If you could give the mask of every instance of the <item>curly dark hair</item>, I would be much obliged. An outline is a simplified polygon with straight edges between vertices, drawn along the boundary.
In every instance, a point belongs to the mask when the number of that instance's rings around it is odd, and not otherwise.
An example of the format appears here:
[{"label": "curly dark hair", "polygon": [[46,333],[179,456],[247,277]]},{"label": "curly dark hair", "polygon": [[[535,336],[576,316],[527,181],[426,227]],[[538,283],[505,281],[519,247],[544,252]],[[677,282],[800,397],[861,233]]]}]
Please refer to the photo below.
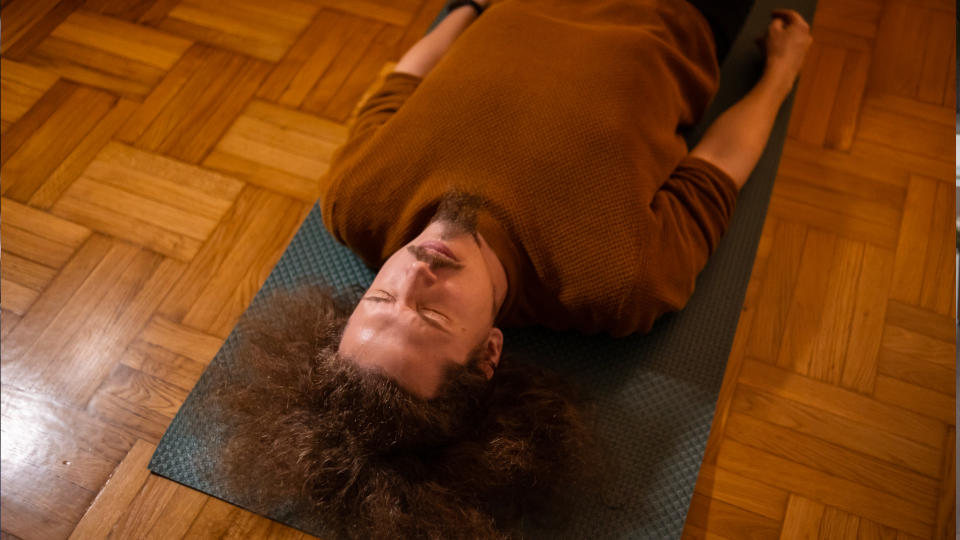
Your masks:
[{"label": "curly dark hair", "polygon": [[541,527],[560,527],[577,499],[598,493],[600,454],[588,418],[593,414],[582,392],[551,371],[504,356],[492,379],[486,380],[474,354],[466,367],[452,367],[436,398],[426,401],[410,394],[381,372],[366,370],[336,352],[351,306],[337,299],[325,286],[302,286],[273,294],[262,311],[244,319],[229,379],[215,385],[211,404],[229,431],[218,472],[248,508],[267,514],[291,504],[320,518],[326,528],[344,538],[511,538],[520,536],[521,518],[533,519]]}]

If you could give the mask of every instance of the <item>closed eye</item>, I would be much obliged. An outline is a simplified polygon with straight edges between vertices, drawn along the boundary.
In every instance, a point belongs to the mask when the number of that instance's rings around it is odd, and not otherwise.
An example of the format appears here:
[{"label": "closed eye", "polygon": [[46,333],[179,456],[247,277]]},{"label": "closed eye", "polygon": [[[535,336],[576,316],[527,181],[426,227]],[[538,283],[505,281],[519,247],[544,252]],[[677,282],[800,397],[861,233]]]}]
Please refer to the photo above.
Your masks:
[{"label": "closed eye", "polygon": [[[428,308],[418,308],[417,313],[426,323],[446,333],[451,334],[449,330],[442,326],[441,322],[446,322],[450,320],[446,315],[438,311]],[[372,292],[383,294],[381,296],[367,295],[361,300],[383,303],[392,303],[396,301],[396,297],[384,290],[379,289]],[[425,314],[430,312],[431,316]]]}]

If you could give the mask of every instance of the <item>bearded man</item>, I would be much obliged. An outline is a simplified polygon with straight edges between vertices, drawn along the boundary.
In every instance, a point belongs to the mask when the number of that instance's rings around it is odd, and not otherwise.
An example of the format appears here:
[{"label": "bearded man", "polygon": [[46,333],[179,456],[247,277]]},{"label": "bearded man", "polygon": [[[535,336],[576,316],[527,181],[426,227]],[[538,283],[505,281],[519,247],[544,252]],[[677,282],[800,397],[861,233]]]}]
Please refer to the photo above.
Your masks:
[{"label": "bearded man", "polygon": [[321,209],[326,229],[379,273],[356,305],[346,305],[311,289],[275,300],[273,314],[254,323],[241,362],[251,367],[248,386],[221,389],[231,423],[241,427],[229,446],[230,475],[260,503],[303,498],[345,537],[500,537],[515,531],[521,515],[560,498],[561,487],[578,482],[599,459],[575,395],[546,373],[500,362],[506,345],[501,327],[535,326],[617,336],[648,332],[661,314],[681,309],[693,292],[695,281],[726,230],[738,195],[764,149],[777,112],[795,82],[811,40],[807,23],[793,10],[775,10],[767,34],[757,43],[765,53],[765,71],[751,92],[717,118],[691,151],[678,131],[697,124],[719,88],[719,66],[750,7],[750,1],[715,7],[714,3],[667,0],[504,0],[489,6],[480,0],[458,3],[435,29],[409,50],[360,109],[322,182]]}]

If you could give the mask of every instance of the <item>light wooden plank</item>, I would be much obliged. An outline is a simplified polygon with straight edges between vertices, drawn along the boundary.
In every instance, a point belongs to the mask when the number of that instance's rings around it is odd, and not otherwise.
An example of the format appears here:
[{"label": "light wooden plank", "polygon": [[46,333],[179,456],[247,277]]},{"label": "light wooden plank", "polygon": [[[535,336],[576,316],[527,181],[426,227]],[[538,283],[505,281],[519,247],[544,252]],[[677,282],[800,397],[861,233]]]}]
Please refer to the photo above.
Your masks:
[{"label": "light wooden plank", "polygon": [[830,115],[841,80],[846,59],[846,49],[825,44],[814,36],[814,41],[810,48],[817,47],[821,49],[816,65],[812,67],[812,82],[809,87],[805,89],[808,93],[808,112],[796,120],[797,126],[792,136],[803,142],[822,146],[826,138]]},{"label": "light wooden plank", "polygon": [[747,537],[759,539],[775,539],[779,530],[779,523],[775,520],[753,513],[722,501],[711,499],[699,493],[694,493],[687,514],[687,523],[694,526],[731,538],[742,538]]},{"label": "light wooden plank", "polygon": [[3,397],[2,428],[4,459],[19,462],[25,462],[50,472],[58,478],[68,481],[93,493],[98,492],[136,441],[120,430],[50,398],[5,384]]},{"label": "light wooden plank", "polygon": [[66,40],[74,42],[136,60],[163,69],[169,69],[191,44],[189,40],[163,33],[149,27],[133,24],[117,19],[82,10],[73,13],[64,23],[57,27],[51,35]]},{"label": "light wooden plank", "polygon": [[844,59],[844,65],[830,116],[830,120],[825,137],[825,146],[842,150],[850,150],[856,131],[861,103],[869,73],[870,57],[870,52],[846,49]]},{"label": "light wooden plank", "polygon": [[942,423],[909,411],[886,405],[851,391],[795,374],[761,362],[746,360],[741,370],[739,382],[759,388],[768,389],[777,395],[810,406],[833,412],[838,415],[869,426],[891,432],[934,448],[939,447],[944,427]]},{"label": "light wooden plank", "polygon": [[[881,347],[878,357],[878,373],[888,376],[947,395],[954,395],[956,386],[954,366],[946,366],[935,362],[919,361],[910,355]],[[949,344],[943,344],[944,348]]]},{"label": "light wooden plank", "polygon": [[211,51],[205,45],[194,45],[185,52],[178,61],[155,87],[143,101],[140,107],[136,109],[116,134],[116,140],[132,143],[138,139],[165,107],[180,91],[209,56]]},{"label": "light wooden plank", "polygon": [[36,131],[48,121],[53,114],[61,109],[64,103],[69,102],[78,87],[73,83],[62,80],[59,80],[16,122],[11,125],[4,133],[4,137],[0,138],[0,164],[5,164],[17,151],[27,141],[34,135]]},{"label": "light wooden plank", "polygon": [[38,291],[26,287],[14,282],[3,279],[0,282],[0,296],[2,296],[2,301],[0,305],[3,309],[8,311],[17,315],[24,315],[39,295]]},{"label": "light wooden plank", "polygon": [[928,120],[924,118],[909,117],[901,114],[890,112],[874,105],[868,98],[861,109],[857,137],[866,141],[937,159],[947,159],[954,154],[954,135],[941,123]]},{"label": "light wooden plank", "polygon": [[868,393],[873,391],[877,369],[877,359],[887,311],[887,294],[893,273],[894,255],[892,251],[878,248],[870,244],[865,244],[861,272],[855,295],[854,317],[850,331],[849,342],[841,376],[841,382],[843,386],[852,390]]},{"label": "light wooden plank", "polygon": [[70,185],[93,160],[95,156],[110,139],[139,104],[122,98],[111,111],[106,115],[100,121],[77,146],[56,168],[29,199],[29,204],[37,208],[48,209],[53,205]]},{"label": "light wooden plank", "polygon": [[814,353],[812,343],[820,331],[824,308],[827,302],[827,287],[831,275],[822,269],[832,267],[834,263],[834,254],[837,241],[836,235],[818,230],[812,230],[807,233],[797,279],[786,321],[782,340],[776,360],[776,365],[801,374],[809,374],[811,362]]},{"label": "light wooden plank", "polygon": [[[250,133],[249,137],[240,128],[227,134],[218,144],[222,152],[254,161],[293,175],[316,180],[323,174],[317,172],[326,170],[331,150],[329,144],[314,141],[315,153],[298,152],[297,146],[303,147],[305,137],[299,137],[300,141],[291,141],[268,143],[261,139],[269,137],[271,129],[265,126],[258,134]],[[246,124],[245,120],[240,118],[237,124]],[[248,130],[251,126],[245,126]]]},{"label": "light wooden plank", "polygon": [[162,76],[162,70],[103,52],[89,49],[55,38],[48,38],[30,51],[27,61],[36,66],[58,74],[61,78],[71,80],[83,85],[100,88],[108,92],[139,101],[146,95]]},{"label": "light wooden plank", "polygon": [[861,517],[858,532],[858,540],[896,540],[897,536],[897,530],[877,523],[868,519]]},{"label": "light wooden plank", "polygon": [[201,492],[169,480],[162,480],[172,486],[174,493],[162,510],[160,517],[146,533],[143,538],[162,540],[173,538],[183,538],[190,528],[193,521],[199,513],[205,500],[211,498]]},{"label": "light wooden plank", "polygon": [[197,516],[191,524],[185,536],[187,538],[220,538],[239,517],[243,510],[229,503],[213,497],[207,497],[204,501]]},{"label": "light wooden plank", "polygon": [[199,331],[173,322],[160,316],[152,318],[139,337],[144,342],[162,347],[167,350],[184,356],[206,366],[220,348],[222,344],[222,339],[205,334]]},{"label": "light wooden plank", "polygon": [[188,391],[192,389],[204,371],[205,364],[167,350],[162,347],[142,341],[136,341],[129,346],[121,359],[120,363]]},{"label": "light wooden plank", "polygon": [[791,494],[788,505],[780,536],[781,539],[817,540],[825,508],[823,504],[807,498]]},{"label": "light wooden plank", "polygon": [[954,538],[956,534],[956,516],[955,512],[956,494],[956,430],[954,425],[947,431],[944,441],[944,458],[940,476],[941,480],[938,491],[938,502],[936,507],[935,538]]},{"label": "light wooden plank", "polygon": [[[301,102],[300,108],[306,111],[323,115],[327,106],[364,56],[364,52],[374,41],[377,35],[383,30],[385,24],[365,19],[353,28],[342,48]],[[367,84],[373,83],[372,78]]]},{"label": "light wooden plank", "polygon": [[205,240],[217,225],[217,220],[196,214],[171,205],[147,198],[135,193],[106,184],[81,175],[71,186],[65,195],[76,200],[87,201],[94,204],[105,205],[115,208],[120,214],[184,236],[198,240]]},{"label": "light wooden plank", "polygon": [[739,386],[731,410],[774,424],[886,461],[930,477],[935,477],[939,468],[941,455],[937,448],[921,444],[883,430],[869,427],[836,414],[773,395],[770,389],[759,391],[746,386]]},{"label": "light wooden plank", "polygon": [[125,509],[110,532],[109,538],[145,538],[147,533],[161,518],[163,509],[175,495],[175,483],[154,474],[149,474],[140,491]]},{"label": "light wooden plank", "polygon": [[827,169],[820,169],[826,176],[815,174],[818,168],[808,163],[791,161],[783,165],[777,179],[774,191],[777,196],[799,202],[816,201],[817,206],[823,210],[896,230],[900,223],[904,196],[905,191],[850,175],[843,174]]},{"label": "light wooden plank", "polygon": [[[898,529],[924,536],[932,534],[932,524],[926,516],[930,516],[929,510],[892,495],[870,489],[844,479],[834,477],[732,440],[726,440],[722,446],[718,458],[718,466],[744,476],[769,483],[803,497],[853,513],[857,514]],[[789,503],[784,528],[791,519],[791,511]]]},{"label": "light wooden plank", "polygon": [[763,280],[760,297],[767,300],[758,303],[755,321],[749,337],[746,351],[749,356],[772,362],[776,360],[787,319],[793,295],[807,233],[805,225],[777,220],[773,242],[778,247],[770,256],[767,273],[779,278]]},{"label": "light wooden plank", "polygon": [[5,339],[16,326],[19,322],[21,318],[17,315],[3,310],[0,316],[0,339]]},{"label": "light wooden plank", "polygon": [[5,92],[0,98],[3,104],[3,117],[13,122],[17,119],[56,82],[57,78],[55,74],[36,68],[27,64],[10,60],[6,58],[0,58],[0,79],[6,89],[8,85],[32,96],[27,107],[14,118],[9,117],[6,111],[8,104],[8,97]]},{"label": "light wooden plank", "polygon": [[0,472],[2,472],[3,496],[0,500],[0,510],[3,514],[3,530],[24,538],[62,538],[68,535],[74,523],[80,519],[85,509],[94,498],[95,494],[68,481],[59,478],[45,467],[36,467],[26,462],[4,459],[0,464]]},{"label": "light wooden plank", "polygon": [[320,5],[365,17],[371,18],[389,24],[395,25],[401,27],[407,26],[412,21],[412,13],[408,11],[365,0],[318,0]]},{"label": "light wooden plank", "polygon": [[802,465],[819,470],[834,477],[843,478],[878,491],[883,491],[916,503],[923,507],[933,507],[936,503],[936,482],[930,478],[835,444],[806,435],[787,428],[759,420],[743,414],[732,414],[727,425],[727,437]]},{"label": "light wooden plank", "polygon": [[91,234],[90,229],[69,221],[6,198],[2,198],[3,219],[15,227],[40,234],[44,237],[58,243],[74,248],[79,247]]},{"label": "light wooden plank", "polygon": [[5,251],[1,257],[0,272],[2,272],[3,279],[15,282],[28,288],[38,291],[42,291],[58,272],[54,269],[43,265]]},{"label": "light wooden plank", "polygon": [[868,39],[873,39],[876,34],[881,13],[882,3],[876,0],[841,0],[843,1],[826,2],[818,6],[814,17],[813,26],[820,28],[827,28],[848,33]]},{"label": "light wooden plank", "polygon": [[13,362],[24,357],[24,351],[32,347],[49,325],[52,320],[101,262],[113,245],[113,241],[94,233],[77,252],[39,298],[30,311],[7,338],[0,349],[3,361],[3,383],[9,383],[14,369]]},{"label": "light wooden plank", "polygon": [[954,305],[955,261],[956,245],[955,214],[955,188],[943,182],[937,184],[937,191],[933,209],[933,217],[929,234],[919,305],[944,316],[951,316],[951,311]]},{"label": "light wooden plank", "polygon": [[857,540],[860,519],[859,517],[832,507],[826,507],[824,511],[818,538],[844,540]]},{"label": "light wooden plank", "polygon": [[[346,123],[350,117],[357,109],[360,97],[368,92],[377,79],[384,63],[394,58],[394,52],[395,44],[401,39],[403,32],[401,28],[387,25],[379,32],[370,46],[365,52],[363,57],[357,64],[331,98],[322,111],[323,116]],[[304,105],[309,109],[312,104],[308,99]]]},{"label": "light wooden plank", "polygon": [[922,71],[922,48],[927,30],[927,10],[917,7],[910,0],[891,0],[884,3],[882,14],[878,25],[874,55],[868,87],[876,91],[914,98]]},{"label": "light wooden plank", "polygon": [[97,390],[90,407],[95,410],[97,400],[104,396],[109,396],[114,399],[125,402],[134,410],[143,409],[153,411],[172,419],[179,409],[189,392],[189,389],[184,389],[142,372],[120,364],[115,367]]},{"label": "light wooden plank", "polygon": [[857,314],[854,310],[857,297],[857,290],[863,265],[864,243],[839,238],[836,243],[834,255],[834,263],[826,270],[830,275],[826,288],[826,298],[831,299],[826,304],[821,317],[819,330],[814,337],[809,364],[809,375],[815,378],[833,384],[840,384],[844,367],[845,358],[848,354],[848,343],[854,318]]},{"label": "light wooden plank", "polygon": [[269,8],[252,2],[235,2],[228,7],[218,3],[203,1],[183,1],[168,12],[168,18],[160,23],[161,28],[202,41],[230,49],[272,62],[279,61],[300,33],[307,25],[316,13],[317,6],[293,0],[280,0]]},{"label": "light wooden plank", "polygon": [[286,205],[286,210],[278,215],[273,215],[273,219],[262,228],[254,229],[250,242],[241,244],[226,257],[217,280],[211,281],[184,316],[182,323],[225,338],[234,324],[234,318],[239,316],[259,289],[280,257],[309,210],[304,203],[284,198],[277,203]]},{"label": "light wooden plank", "polygon": [[889,294],[892,299],[919,306],[925,264],[925,260],[929,238],[937,189],[937,181],[920,176],[911,176],[897,246],[893,280]]},{"label": "light wooden plank", "polygon": [[[300,177],[242,157],[216,149],[207,156],[203,163],[204,166],[221,171],[241,179],[248,183],[306,202],[315,202],[320,194],[320,184],[319,180]],[[326,164],[320,164],[315,171],[320,175],[325,174],[330,167]]]},{"label": "light wooden plank", "polygon": [[34,233],[14,226],[4,219],[0,224],[0,235],[4,251],[8,252],[50,268],[59,268],[67,262],[75,251],[74,247],[52,240]]},{"label": "light wooden plank", "polygon": [[938,124],[948,128],[954,128],[955,120],[955,111],[939,104],[928,104],[913,98],[904,97],[899,95],[880,92],[870,92],[864,99],[864,103],[871,107],[888,113]]},{"label": "light wooden plank", "polygon": [[71,94],[67,99],[30,137],[16,152],[6,160],[0,171],[5,180],[1,190],[6,198],[26,203],[43,182],[74,149],[86,135],[112,107],[116,98],[98,90],[81,87]]},{"label": "light wooden plank", "polygon": [[884,375],[877,375],[874,396],[877,400],[925,415],[937,419],[946,424],[953,424],[956,418],[955,397],[895,378]]},{"label": "light wooden plank", "polygon": [[55,214],[82,223],[95,230],[120,238],[141,244],[162,254],[184,261],[190,261],[201,247],[201,242],[196,239],[170,231],[116,211],[112,208],[65,194],[57,202],[51,210]]},{"label": "light wooden plank", "polygon": [[[247,186],[238,197],[234,205],[211,236],[205,248],[191,264],[176,290],[165,301],[159,312],[170,320],[179,321],[199,329],[205,329],[206,324],[216,320],[221,308],[232,295],[240,279],[250,267],[271,265],[276,261],[274,251],[284,244],[301,220],[304,207],[286,198],[262,189]],[[185,319],[190,311],[197,325]]]},{"label": "light wooden plank", "polygon": [[844,211],[837,211],[822,207],[814,201],[802,201],[782,196],[774,192],[771,198],[768,215],[783,221],[799,222],[807,226],[809,230],[816,230],[844,237],[848,239],[871,243],[879,247],[887,249],[895,249],[897,242],[897,231],[885,225],[874,220],[869,220],[850,215]]},{"label": "light wooden plank", "polygon": [[953,369],[956,363],[954,342],[942,341],[919,333],[890,324],[885,327],[881,344],[882,348],[914,359],[919,362],[926,362],[933,363],[948,369]]},{"label": "light wooden plank", "polygon": [[290,48],[286,55],[273,71],[258,91],[257,96],[264,99],[295,107],[299,105],[303,99],[343,47],[352,28],[362,18],[343,14],[334,10],[322,9],[307,28]]},{"label": "light wooden plank", "polygon": [[1,49],[2,53],[8,53],[8,49],[26,35],[34,25],[54,8],[58,0],[39,0],[31,2],[21,1],[8,4],[4,3],[4,16],[5,38]]},{"label": "light wooden plank", "polygon": [[951,158],[944,156],[929,157],[898,148],[892,148],[888,146],[857,138],[851,147],[850,154],[855,161],[865,160],[871,163],[864,170],[877,169],[883,169],[887,171],[886,177],[904,186],[908,185],[911,175],[920,175],[940,181],[953,183],[955,171],[955,165]]},{"label": "light wooden plank", "polygon": [[286,131],[303,133],[315,138],[327,141],[337,146],[346,141],[348,129],[345,125],[328,120],[324,118],[257,100],[253,100],[249,105],[244,114],[248,117],[273,124],[282,128]]},{"label": "light wooden plank", "polygon": [[188,182],[176,182],[159,177],[149,169],[137,170],[106,161],[97,160],[83,172],[84,177],[103,185],[134,194],[148,201],[154,201],[157,206],[164,205],[180,210],[185,214],[204,219],[209,227],[209,221],[217,222],[229,207],[232,201],[214,197],[188,187]]},{"label": "light wooden plank", "polygon": [[709,464],[705,464],[701,467],[695,491],[709,498],[725,502],[743,509],[777,521],[782,521],[785,513],[788,496],[787,492],[761,482],[747,478]]},{"label": "light wooden plank", "polygon": [[30,358],[29,381],[25,387],[55,395],[64,402],[76,404],[84,403],[92,391],[107,374],[112,363],[110,348],[123,335],[114,331],[127,322],[122,320],[128,306],[142,288],[150,288],[149,280],[157,263],[157,256],[126,244],[115,244],[95,270],[57,314],[35,344],[23,353],[23,358]]},{"label": "light wooden plank", "polygon": [[924,102],[939,105],[944,101],[944,95],[948,88],[948,79],[955,78],[955,57],[956,37],[955,6],[951,6],[954,12],[954,19],[933,13],[929,14],[925,23],[926,33],[923,54],[922,66],[919,76],[916,98]]},{"label": "light wooden plank", "polygon": [[157,83],[164,75],[165,69],[133,59],[120,53],[109,52],[99,48],[94,48],[77,42],[50,36],[32,50],[28,60],[36,65],[48,65],[49,70],[80,82],[85,82],[100,87],[98,75],[106,75],[115,82],[101,86],[108,90],[139,88],[131,97],[135,98]]},{"label": "light wooden plank", "polygon": [[[213,199],[232,203],[244,185],[235,179],[221,174],[149,152],[145,152],[130,146],[111,142],[98,157],[98,161],[104,162],[127,171],[143,171],[158,179],[166,180],[163,186],[174,190],[174,185],[182,187],[184,193],[197,194],[205,200],[210,199],[210,205],[216,204]],[[90,176],[98,177],[97,173]]]}]

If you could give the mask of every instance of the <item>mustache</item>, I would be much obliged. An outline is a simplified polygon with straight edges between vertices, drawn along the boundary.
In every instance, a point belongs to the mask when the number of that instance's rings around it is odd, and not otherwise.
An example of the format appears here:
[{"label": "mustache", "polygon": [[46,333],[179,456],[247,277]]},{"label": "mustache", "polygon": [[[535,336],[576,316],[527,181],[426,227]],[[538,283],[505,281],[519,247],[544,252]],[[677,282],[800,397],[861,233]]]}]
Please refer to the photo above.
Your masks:
[{"label": "mustache", "polygon": [[419,246],[408,246],[407,249],[417,260],[428,264],[432,270],[443,268],[459,270],[463,268],[463,264],[438,256],[434,253]]}]

